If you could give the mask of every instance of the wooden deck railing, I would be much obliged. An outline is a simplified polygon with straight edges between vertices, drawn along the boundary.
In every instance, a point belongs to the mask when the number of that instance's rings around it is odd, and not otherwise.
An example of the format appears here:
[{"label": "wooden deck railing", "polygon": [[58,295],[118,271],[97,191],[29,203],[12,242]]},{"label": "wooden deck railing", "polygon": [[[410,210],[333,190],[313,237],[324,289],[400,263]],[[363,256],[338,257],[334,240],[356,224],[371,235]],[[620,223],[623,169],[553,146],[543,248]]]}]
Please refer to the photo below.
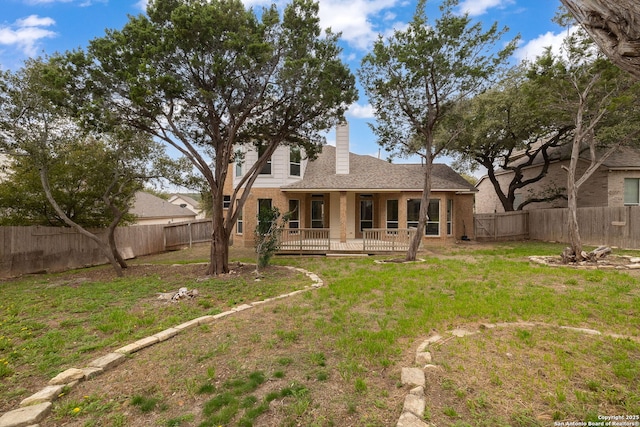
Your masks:
[{"label": "wooden deck railing", "polygon": [[284,251],[330,251],[330,246],[329,229],[321,229],[313,228],[309,229],[303,228],[298,229],[283,229],[280,236],[279,250]]},{"label": "wooden deck railing", "polygon": [[408,250],[411,240],[417,231],[414,227],[409,229],[369,229],[363,230],[363,251],[403,251]]}]

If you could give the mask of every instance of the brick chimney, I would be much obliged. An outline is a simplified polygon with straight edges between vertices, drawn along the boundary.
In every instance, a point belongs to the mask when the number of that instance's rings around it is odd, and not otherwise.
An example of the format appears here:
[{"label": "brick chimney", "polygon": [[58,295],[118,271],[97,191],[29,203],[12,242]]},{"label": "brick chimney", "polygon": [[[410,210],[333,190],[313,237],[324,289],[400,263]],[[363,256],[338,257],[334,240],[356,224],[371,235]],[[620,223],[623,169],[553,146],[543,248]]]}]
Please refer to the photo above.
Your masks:
[{"label": "brick chimney", "polygon": [[345,121],[338,124],[336,128],[336,174],[349,174],[349,125],[347,121]]}]

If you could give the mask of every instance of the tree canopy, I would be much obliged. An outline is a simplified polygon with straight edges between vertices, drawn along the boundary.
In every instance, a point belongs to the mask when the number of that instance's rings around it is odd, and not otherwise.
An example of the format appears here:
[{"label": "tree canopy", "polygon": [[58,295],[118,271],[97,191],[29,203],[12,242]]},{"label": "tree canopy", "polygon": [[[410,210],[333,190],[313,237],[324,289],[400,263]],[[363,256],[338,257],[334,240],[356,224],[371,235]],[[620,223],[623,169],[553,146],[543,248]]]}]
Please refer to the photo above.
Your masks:
[{"label": "tree canopy", "polygon": [[[212,200],[213,236],[209,274],[227,273],[229,236],[250,189],[262,167],[280,144],[302,145],[307,155],[314,157],[324,142],[322,132],[334,126],[357,96],[353,76],[339,58],[338,35],[328,30],[323,33],[319,27],[318,4],[310,0],[295,0],[287,6],[281,17],[275,6],[262,9],[259,17],[253,9],[247,10],[240,0],[156,0],[149,3],[147,16],[131,17],[122,30],[109,30],[104,37],[92,41],[86,52],[69,54],[70,65],[78,74],[77,84],[91,91],[90,103],[84,103],[85,119],[100,122],[121,121],[172,146],[188,159],[207,182]],[[246,172],[231,196],[230,209],[223,213],[223,189],[229,165],[233,164],[238,145],[260,146],[262,154],[256,164]]]},{"label": "tree canopy", "polygon": [[372,52],[364,57],[358,73],[375,112],[376,124],[370,125],[378,139],[378,143],[388,151],[400,156],[418,155],[423,158],[425,166],[424,185],[417,233],[407,254],[407,259],[415,259],[426,221],[431,184],[431,172],[433,160],[449,144],[449,140],[435,140],[435,133],[438,125],[450,112],[453,105],[486,89],[505,64],[516,44],[513,40],[502,49],[496,48],[506,31],[495,24],[485,31],[480,23],[473,23],[468,15],[459,15],[454,12],[457,0],[445,0],[440,7],[441,16],[431,25],[426,17],[426,0],[419,0],[413,19],[406,29],[396,31],[386,39],[381,36],[375,43]]},{"label": "tree canopy", "polygon": [[[622,145],[637,145],[637,137],[640,133],[640,85],[633,77],[616,66],[596,49],[591,39],[582,31],[578,31],[566,38],[561,55],[554,55],[549,51],[532,64],[527,76],[535,87],[535,91],[539,96],[538,101],[553,114],[564,117],[573,128],[571,135],[571,155],[567,173],[567,193],[569,213],[568,235],[571,246],[571,255],[578,261],[583,259],[582,247],[577,220],[577,195],[580,188],[615,150]],[[578,172],[578,164],[582,158],[586,158],[587,166],[584,172]]]},{"label": "tree canopy", "polygon": [[[516,67],[501,81],[485,92],[455,105],[452,112],[439,128],[437,138],[447,140],[452,135],[457,135],[456,142],[448,147],[448,151],[455,159],[458,169],[475,170],[479,167],[484,167],[505,212],[518,210],[531,203],[564,198],[564,186],[550,186],[538,192],[523,192],[528,187],[546,177],[551,160],[558,160],[563,151],[558,149],[570,140],[574,127],[570,112],[564,110],[561,114],[541,100],[540,88],[527,79],[528,68],[523,65]],[[497,175],[502,172],[512,172],[507,186],[501,185]],[[536,173],[531,173],[530,165],[541,164]],[[523,193],[528,195],[516,203],[516,196]]]},{"label": "tree canopy", "polygon": [[[3,214],[2,223],[26,225],[39,224],[70,226],[95,242],[103,251],[119,275],[126,265],[117,250],[114,234],[116,226],[124,220],[131,219],[127,212],[134,196],[150,179],[175,176],[180,173],[179,164],[164,155],[164,151],[146,135],[113,125],[104,133],[84,130],[77,122],[72,110],[62,101],[64,83],[69,76],[59,66],[61,57],[28,60],[23,68],[14,73],[4,73],[0,90],[3,101],[0,111],[1,147],[12,159],[9,170],[0,184],[0,210]],[[108,227],[108,243],[106,244],[87,228]]]}]

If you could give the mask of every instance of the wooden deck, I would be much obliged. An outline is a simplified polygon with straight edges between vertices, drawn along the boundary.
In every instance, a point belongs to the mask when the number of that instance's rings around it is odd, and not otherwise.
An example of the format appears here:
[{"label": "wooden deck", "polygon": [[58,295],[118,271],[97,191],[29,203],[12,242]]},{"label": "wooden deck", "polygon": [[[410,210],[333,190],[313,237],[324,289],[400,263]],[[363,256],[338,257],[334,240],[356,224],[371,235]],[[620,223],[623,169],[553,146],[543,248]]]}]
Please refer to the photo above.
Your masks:
[{"label": "wooden deck", "polygon": [[279,253],[318,254],[373,254],[403,252],[408,250],[410,240],[416,230],[395,230],[377,229],[365,230],[363,239],[350,239],[345,242],[330,238],[329,229],[298,229],[294,230],[284,230],[280,240]]}]

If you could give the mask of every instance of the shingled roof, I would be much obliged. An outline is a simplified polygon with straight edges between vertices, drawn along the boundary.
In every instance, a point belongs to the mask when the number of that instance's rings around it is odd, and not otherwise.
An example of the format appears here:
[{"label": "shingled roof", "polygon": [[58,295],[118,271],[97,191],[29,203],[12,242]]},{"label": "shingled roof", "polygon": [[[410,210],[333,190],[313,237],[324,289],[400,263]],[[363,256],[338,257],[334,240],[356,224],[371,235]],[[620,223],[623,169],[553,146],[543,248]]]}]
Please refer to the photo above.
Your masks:
[{"label": "shingled roof", "polygon": [[[284,186],[280,189],[285,191],[289,190],[293,191],[358,190],[368,191],[383,190],[422,191],[424,180],[424,166],[417,164],[394,164],[369,156],[350,153],[349,162],[349,174],[335,174],[336,147],[326,145],[317,159],[308,163],[303,179],[295,183]],[[448,166],[444,164],[434,164],[432,176],[432,191],[474,192],[478,190]]]},{"label": "shingled roof", "polygon": [[[611,156],[607,158],[603,164],[604,167],[610,170],[631,169],[640,169],[640,149],[635,147],[626,146],[622,146],[617,148]],[[548,150],[548,154],[551,161],[570,161],[572,146],[569,142],[558,147],[553,147]],[[586,143],[580,154],[580,159],[584,161],[590,162],[590,154]],[[522,155],[523,151],[518,153],[517,159],[510,163],[511,166],[516,166],[529,160]],[[537,155],[530,166],[537,166],[543,164],[544,160],[542,155]],[[608,149],[600,147],[597,151],[597,156],[599,157]],[[506,170],[499,168],[496,173],[510,172],[510,170]]]},{"label": "shingled roof", "polygon": [[130,212],[139,218],[146,218],[144,219],[155,218],[184,217],[193,216],[195,219],[196,213],[189,209],[178,206],[151,194],[140,191],[135,194],[134,202]]}]

